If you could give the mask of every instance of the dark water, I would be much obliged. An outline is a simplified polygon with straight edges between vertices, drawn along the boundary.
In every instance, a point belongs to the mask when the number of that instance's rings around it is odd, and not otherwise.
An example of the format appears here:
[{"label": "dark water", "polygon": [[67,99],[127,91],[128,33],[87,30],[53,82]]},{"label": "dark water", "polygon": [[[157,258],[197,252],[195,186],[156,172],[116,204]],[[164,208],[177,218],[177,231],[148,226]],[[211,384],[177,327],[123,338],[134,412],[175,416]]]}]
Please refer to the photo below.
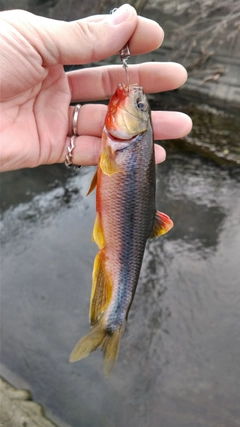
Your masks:
[{"label": "dark water", "polygon": [[52,166],[3,174],[1,178],[2,188],[2,242],[1,246],[2,272],[1,304],[2,330],[2,363],[20,376],[30,385],[35,399],[70,426],[96,427],[147,427],[225,427],[240,426],[240,291],[240,169],[225,169],[191,154],[169,152],[168,160],[158,167],[158,179],[157,204],[159,209],[169,214],[175,222],[174,230],[163,238],[152,240],[148,243],[136,296],[130,314],[127,329],[123,337],[118,361],[110,379],[105,382],[102,370],[102,355],[99,351],[77,364],[68,364],[68,357],[77,340],[88,331],[88,309],[91,284],[92,265],[97,247],[90,241],[95,212],[94,194],[85,197],[93,172],[91,168],[84,169],[79,173],[68,171],[62,166]]}]

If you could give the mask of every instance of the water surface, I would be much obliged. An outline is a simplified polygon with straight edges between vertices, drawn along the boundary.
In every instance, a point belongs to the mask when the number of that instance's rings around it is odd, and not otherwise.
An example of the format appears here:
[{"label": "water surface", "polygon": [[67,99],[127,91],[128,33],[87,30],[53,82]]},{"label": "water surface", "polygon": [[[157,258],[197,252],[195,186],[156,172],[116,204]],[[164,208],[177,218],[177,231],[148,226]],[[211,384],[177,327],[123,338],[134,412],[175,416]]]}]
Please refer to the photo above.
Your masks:
[{"label": "water surface", "polygon": [[68,357],[77,340],[88,331],[88,311],[93,260],[97,250],[95,244],[90,241],[95,214],[94,193],[85,198],[94,170],[90,168],[82,169],[80,173],[69,171],[58,165],[2,174],[1,226],[2,236],[1,253],[2,269],[1,308],[2,330],[2,363],[19,375],[30,385],[35,399],[44,405],[47,410],[73,427],[124,427],[128,425],[132,427],[160,426],[169,427],[234,427],[240,425],[240,336],[239,331],[240,315],[240,174],[238,169],[224,169],[194,155],[169,152],[168,160],[158,167],[157,192],[157,207],[169,214],[176,224],[168,235],[148,242],[138,287],[130,314],[127,328],[122,340],[119,359],[109,380],[105,381],[102,370],[102,353],[98,351],[79,363],[68,364]]}]

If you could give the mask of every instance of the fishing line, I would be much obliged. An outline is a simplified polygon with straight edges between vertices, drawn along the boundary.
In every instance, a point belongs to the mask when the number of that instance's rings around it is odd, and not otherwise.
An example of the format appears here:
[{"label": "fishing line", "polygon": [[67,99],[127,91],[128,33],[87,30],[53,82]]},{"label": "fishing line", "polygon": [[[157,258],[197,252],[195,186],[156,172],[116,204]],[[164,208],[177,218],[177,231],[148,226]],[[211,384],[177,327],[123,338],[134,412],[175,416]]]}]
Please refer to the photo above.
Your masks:
[{"label": "fishing line", "polygon": [[[127,83],[128,89],[128,93],[129,91],[129,81],[128,68],[128,64],[127,62],[131,55],[128,43],[126,43],[122,49],[120,51],[120,58],[123,64],[123,67],[125,71]],[[114,13],[119,8],[115,8],[110,11],[110,14]]]}]

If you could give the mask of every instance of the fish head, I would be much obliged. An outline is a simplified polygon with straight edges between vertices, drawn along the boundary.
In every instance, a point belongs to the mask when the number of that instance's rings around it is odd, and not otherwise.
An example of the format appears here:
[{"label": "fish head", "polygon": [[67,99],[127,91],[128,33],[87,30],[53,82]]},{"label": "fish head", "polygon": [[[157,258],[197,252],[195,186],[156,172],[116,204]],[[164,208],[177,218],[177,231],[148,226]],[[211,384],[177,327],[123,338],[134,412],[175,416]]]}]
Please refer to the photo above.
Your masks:
[{"label": "fish head", "polygon": [[109,134],[116,138],[120,139],[127,140],[147,130],[150,117],[150,109],[147,98],[143,92],[142,87],[135,85],[126,86],[120,83],[115,93],[111,99],[108,107],[108,111],[105,122],[105,127]]}]

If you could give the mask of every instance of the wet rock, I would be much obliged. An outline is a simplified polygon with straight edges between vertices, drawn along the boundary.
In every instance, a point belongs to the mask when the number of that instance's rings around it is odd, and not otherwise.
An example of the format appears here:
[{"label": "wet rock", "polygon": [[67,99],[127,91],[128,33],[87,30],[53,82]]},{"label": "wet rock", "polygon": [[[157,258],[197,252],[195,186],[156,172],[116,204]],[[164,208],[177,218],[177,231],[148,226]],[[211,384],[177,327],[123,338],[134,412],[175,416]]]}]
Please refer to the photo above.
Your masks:
[{"label": "wet rock", "polygon": [[240,165],[240,143],[239,139],[240,131],[240,124],[238,116],[219,109],[213,108],[205,104],[193,103],[185,98],[179,97],[175,92],[175,96],[166,94],[161,94],[154,96],[151,101],[152,109],[169,110],[178,110],[187,114],[192,118],[193,126],[191,133],[180,140],[165,141],[165,145],[173,147],[180,150],[184,149],[188,151],[192,151],[212,160],[218,164],[229,166],[236,166]]},{"label": "wet rock", "polygon": [[236,116],[224,113],[223,111],[217,110],[205,105],[195,106],[192,105],[185,110],[191,117],[193,121],[193,127],[192,131],[189,135],[182,139],[182,145],[189,149],[193,150],[208,158],[209,158],[220,164],[227,165],[240,165],[240,145],[239,141],[240,129],[240,124],[239,120]]},{"label": "wet rock", "polygon": [[2,378],[0,377],[1,410],[0,415],[0,425],[6,427],[58,427],[49,420],[45,416],[43,408],[38,404],[32,401],[32,397],[30,392],[26,390],[19,390],[15,388],[8,383]]}]

